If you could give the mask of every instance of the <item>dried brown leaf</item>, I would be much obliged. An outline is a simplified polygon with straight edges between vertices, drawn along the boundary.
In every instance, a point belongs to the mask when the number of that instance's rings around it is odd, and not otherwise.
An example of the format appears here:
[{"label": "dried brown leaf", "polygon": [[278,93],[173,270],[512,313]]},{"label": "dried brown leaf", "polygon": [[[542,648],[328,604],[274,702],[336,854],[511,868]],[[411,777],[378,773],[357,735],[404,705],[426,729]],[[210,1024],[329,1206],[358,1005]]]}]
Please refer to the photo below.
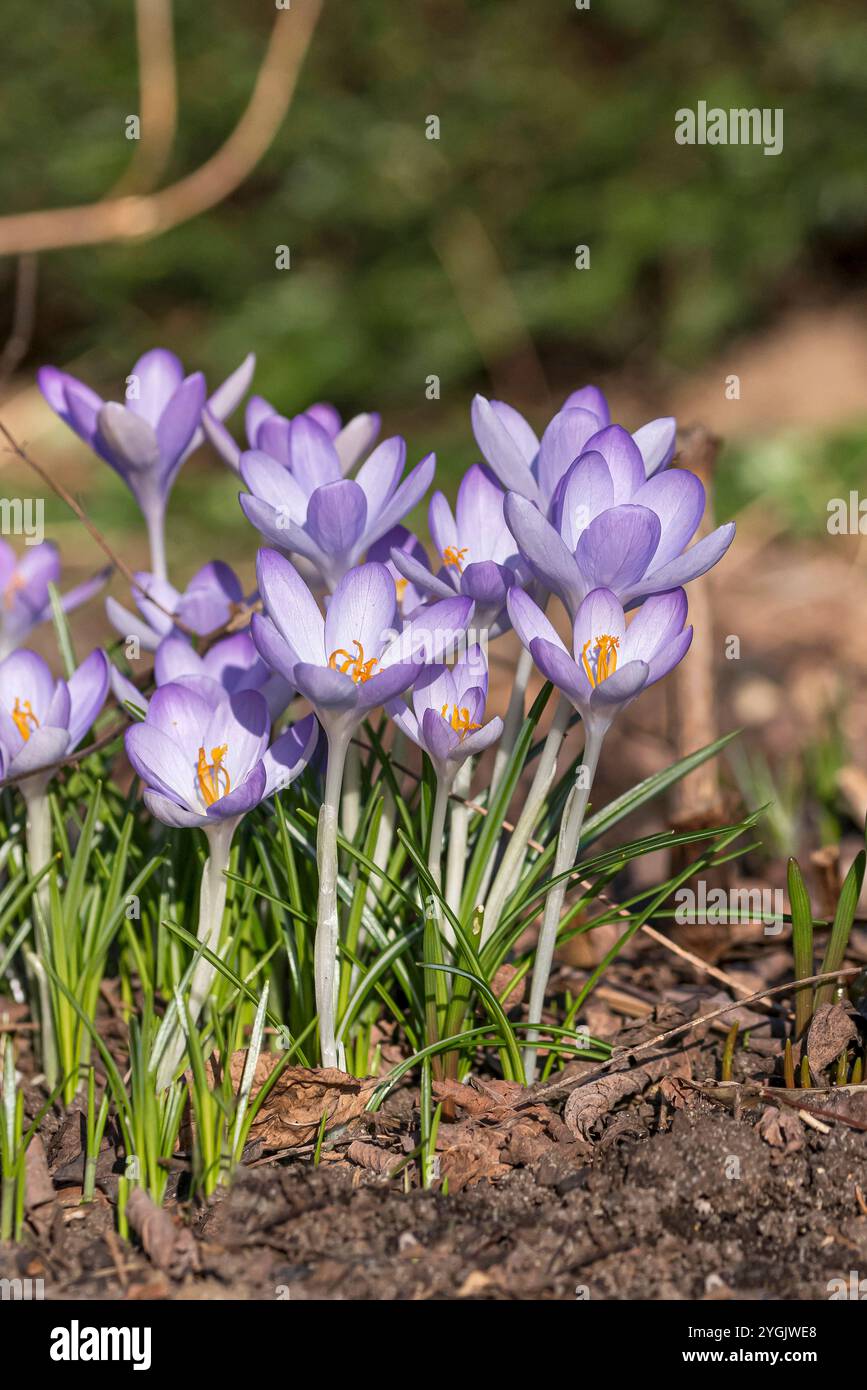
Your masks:
[{"label": "dried brown leaf", "polygon": [[849,1014],[843,1006],[834,1003],[820,1005],[815,1011],[807,1037],[807,1055],[812,1073],[816,1076],[837,1059],[845,1047],[857,1037],[857,1030]]}]

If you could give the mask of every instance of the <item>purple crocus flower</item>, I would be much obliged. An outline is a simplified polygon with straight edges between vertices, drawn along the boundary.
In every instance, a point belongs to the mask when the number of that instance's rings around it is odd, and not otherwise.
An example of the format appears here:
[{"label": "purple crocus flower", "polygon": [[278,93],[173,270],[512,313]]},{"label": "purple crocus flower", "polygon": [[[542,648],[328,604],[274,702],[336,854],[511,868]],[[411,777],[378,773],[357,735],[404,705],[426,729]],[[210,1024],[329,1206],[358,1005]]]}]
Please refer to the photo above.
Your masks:
[{"label": "purple crocus flower", "polygon": [[419,502],[433,479],[436,458],[429,454],[401,481],[406,459],[406,444],[398,436],[383,441],[360,467],[354,479],[345,478],[334,443],[321,425],[306,415],[287,423],[281,436],[279,457],[259,449],[242,454],[239,467],[248,491],[239,497],[246,517],[274,545],[308,559],[331,591],[346,573],[360,562],[367,551],[402,519]]},{"label": "purple crocus flower", "polygon": [[[33,628],[52,616],[48,585],[59,583],[61,567],[58,548],[49,541],[26,549],[19,559],[8,542],[0,540],[0,660],[22,643]],[[69,591],[59,599],[63,612],[70,612],[88,600],[106,583],[112,568],[108,567]]]},{"label": "purple crocus flower", "polygon": [[[202,441],[201,417],[206,401],[206,383],[201,371],[185,377],[181,361],[167,349],[154,349],[144,354],[131,369],[124,403],[106,402],[88,386],[55,367],[44,366],[37,375],[44,398],[66,424],[120,475],[135,497],[147,525],[153,574],[164,580],[166,576],[164,526],[168,497],[182,463]],[[249,387],[255,363],[251,354],[206,402],[212,416],[221,419],[233,411]]]},{"label": "purple crocus flower", "polygon": [[[293,422],[305,418],[319,426],[333,444],[343,475],[348,474],[375,443],[381,424],[380,416],[374,413],[355,416],[344,425],[335,407],[327,402],[316,403],[294,417],[284,417],[263,397],[256,395],[251,397],[246,407],[245,424],[249,450],[260,450],[288,466],[291,452],[290,442]],[[208,405],[204,411],[202,423],[206,434],[224,461],[239,472],[242,451],[220,420],[216,418]]]},{"label": "purple crocus flower", "polygon": [[669,469],[645,480],[641,453],[632,438],[618,426],[607,426],[591,440],[592,447],[575,460],[559,484],[550,521],[530,500],[513,492],[506,496],[505,515],[522,555],[537,580],[561,598],[573,619],[585,595],[599,587],[611,589],[629,607],[650,595],[684,585],[714,567],[734,539],[735,523],[725,524],[686,550],[702,520],[706,495],[700,479],[685,469]]},{"label": "purple crocus flower", "polygon": [[[201,656],[186,638],[179,635],[170,635],[164,638],[156,649],[153,673],[157,688],[171,683],[182,684],[194,689],[216,685],[227,695],[250,689],[259,690],[265,697],[272,721],[280,716],[292,700],[293,690],[283,678],[271,672],[259,656],[248,631],[243,631],[226,637],[216,642]],[[112,665],[110,673],[112,691],[119,703],[129,703],[146,714],[149,704],[148,698],[125,676]]]},{"label": "purple crocus flower", "polygon": [[506,594],[515,581],[519,560],[514,539],[504,518],[504,493],[481,466],[473,465],[466,473],[459,487],[455,514],[442,492],[435,493],[430,502],[429,523],[432,538],[442,560],[442,567],[436,576],[413,553],[397,548],[392,549],[391,558],[398,571],[420,591],[436,598],[446,598],[456,591],[474,600],[477,627],[500,632],[504,624]]},{"label": "purple crocus flower", "polygon": [[499,738],[503,725],[499,716],[484,722],[488,683],[488,671],[481,648],[475,643],[452,668],[440,664],[424,667],[413,688],[411,706],[398,699],[386,707],[391,717],[408,738],[428,754],[440,778],[450,784],[462,763],[485,750]]},{"label": "purple crocus flower", "polygon": [[201,637],[222,628],[243,607],[245,600],[240,580],[230,566],[220,561],[214,561],[200,568],[182,592],[165,580],[143,571],[134,575],[138,587],[132,591],[140,616],[134,614],[110,597],[106,601],[107,616],[115,629],[124,637],[137,639],[144,650],[154,651],[166,636],[178,632],[175,619]]},{"label": "purple crocus flower", "polygon": [[[505,488],[529,499],[547,516],[562,478],[579,454],[596,447],[594,439],[611,424],[607,401],[599,388],[588,386],[570,394],[560,411],[550,421],[540,440],[521,414],[506,403],[475,396],[471,413],[473,430],[482,455]],[[644,477],[649,478],[669,465],[675,452],[676,422],[668,416],[645,424],[633,436],[643,463]]]},{"label": "purple crocus flower", "polygon": [[571,653],[541,610],[525,592],[516,588],[510,592],[508,603],[513,626],[543,675],[562,691],[582,717],[589,738],[600,739],[618,713],[648,687],[666,675],[685,656],[692,639],[692,627],[684,628],[687,611],[686,595],[682,588],[649,597],[627,626],[623,608],[616,595],[608,588],[596,588],[581,601],[573,625],[573,648]]},{"label": "purple crocus flower", "polygon": [[[77,748],[103,706],[108,688],[108,661],[103,650],[94,650],[68,680],[55,679],[43,658],[29,649],[19,649],[0,661],[0,776],[15,781],[26,778],[22,788],[27,798],[42,794],[51,778],[54,765]],[[42,768],[41,775],[30,776]]]},{"label": "purple crocus flower", "polygon": [[167,825],[182,827],[208,827],[220,822],[235,822],[272,793],[288,785],[307,763],[319,732],[312,715],[292,727],[269,747],[270,721],[267,704],[260,691],[246,690],[229,695],[215,684],[194,689],[185,684],[171,683],[159,688],[150,701],[146,718],[125,731],[125,747],[130,762],[145,786],[144,800],[153,814]]},{"label": "purple crocus flower", "polygon": [[384,563],[395,582],[399,611],[402,618],[410,618],[426,600],[428,594],[405,577],[396,567],[391,557],[392,550],[396,549],[408,556],[429,572],[429,562],[424,548],[417,536],[402,525],[398,525],[370,547],[367,554],[367,560]]},{"label": "purple crocus flower", "polygon": [[250,631],[261,657],[311,702],[328,730],[353,727],[371,711],[408,689],[424,660],[437,660],[461,639],[473,608],[470,598],[455,596],[421,610],[414,620],[396,630],[396,584],[384,565],[374,562],[358,566],[345,575],[330,598],[325,618],[303,579],[288,560],[273,550],[261,549],[257,561],[258,581],[266,616],[254,614]]}]

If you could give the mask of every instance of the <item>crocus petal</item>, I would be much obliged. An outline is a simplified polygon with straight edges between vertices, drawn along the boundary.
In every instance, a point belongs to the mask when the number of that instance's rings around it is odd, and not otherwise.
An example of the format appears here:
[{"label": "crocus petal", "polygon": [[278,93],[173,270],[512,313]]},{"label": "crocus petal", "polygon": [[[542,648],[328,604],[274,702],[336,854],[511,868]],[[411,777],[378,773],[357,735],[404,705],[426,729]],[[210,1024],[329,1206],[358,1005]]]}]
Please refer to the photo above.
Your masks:
[{"label": "crocus petal", "polygon": [[506,520],[522,555],[534,575],[545,587],[558,595],[570,612],[574,612],[583,596],[586,587],[575,559],[557,532],[533,504],[513,492],[506,495],[505,508]]},{"label": "crocus petal", "polygon": [[606,397],[600,389],[592,385],[587,385],[571,393],[564,403],[563,410],[579,408],[590,412],[598,418],[600,426],[607,426],[610,422],[610,413]]},{"label": "crocus petal", "polygon": [[265,538],[273,544],[297,553],[311,561],[318,569],[326,563],[326,558],[308,533],[290,519],[284,510],[278,510],[249,493],[240,493],[239,500],[242,510],[247,518]]},{"label": "crocus petal", "polygon": [[452,726],[449,717],[445,717],[437,710],[428,707],[420,722],[421,735],[424,746],[432,758],[437,762],[444,763],[452,751],[460,742],[459,733]]},{"label": "crocus petal", "polygon": [[222,796],[205,810],[209,822],[241,816],[260,803],[266,792],[267,775],[263,761],[259,759],[241,782],[234,785],[229,792]]},{"label": "crocus petal", "polygon": [[715,565],[726,552],[734,538],[735,526],[733,522],[721,526],[698,542],[683,554],[657,570],[653,570],[640,582],[630,588],[630,597],[636,598],[655,592],[682,586],[705,573]]},{"label": "crocus petal", "polygon": [[13,652],[0,663],[0,705],[4,712],[11,712],[17,699],[29,701],[34,713],[40,724],[44,723],[54,695],[56,682],[46,662],[37,653],[24,649]]},{"label": "crocus petal", "polygon": [[243,688],[261,688],[268,674],[264,664],[260,659],[249,631],[241,631],[218,641],[207,651],[202,659],[201,669],[216,680],[230,693]]},{"label": "crocus petal", "polygon": [[207,407],[211,416],[220,422],[233,413],[249,389],[255,369],[256,358],[254,353],[249,353],[240,364],[208,398]]},{"label": "crocus petal", "polygon": [[527,465],[532,466],[540,447],[537,435],[521,413],[506,402],[491,400],[489,404],[497,417],[505,426]]},{"label": "crocus petal", "polygon": [[151,699],[148,715],[148,726],[172,741],[185,754],[191,748],[196,749],[203,740],[202,736],[210,721],[212,713],[212,704],[202,695],[183,685],[174,682],[158,687]]},{"label": "crocus petal", "polygon": [[273,550],[263,548],[257,554],[257,583],[267,614],[301,661],[320,665],[328,659],[324,647],[324,621],[314,598],[306,584],[290,562]]},{"label": "crocus petal", "polygon": [[320,486],[311,494],[306,519],[306,528],[324,556],[350,561],[355,547],[363,533],[367,516],[367,503],[364,492],[354,480],[343,479]]},{"label": "crocus petal", "polygon": [[203,737],[206,749],[226,745],[225,764],[234,784],[246,776],[251,767],[260,760],[267,746],[270,730],[270,718],[266,702],[261,692],[254,690],[241,690],[229,695],[212,709]]},{"label": "crocus petal", "polygon": [[594,451],[602,455],[612,477],[614,506],[632,501],[634,493],[644,484],[646,478],[644,463],[640,450],[629,433],[619,425],[610,425],[588,438],[585,448],[587,452]]},{"label": "crocus petal", "polygon": [[240,456],[240,472],[245,484],[254,495],[278,510],[283,510],[289,518],[302,525],[306,517],[308,501],[307,496],[287,468],[267,453],[258,449],[246,451]]},{"label": "crocus petal", "polygon": [[434,544],[441,557],[443,558],[447,549],[458,549],[458,533],[455,519],[448,501],[442,492],[436,491],[431,498],[429,506],[429,527]]},{"label": "crocus petal", "polygon": [[[136,638],[144,650],[151,651],[156,649],[164,633],[155,629],[142,618],[119,604],[112,596],[108,596],[105,601],[107,617],[116,631],[126,638]],[[169,629],[173,624],[169,623]]]},{"label": "crocus petal", "polygon": [[207,407],[203,410],[201,422],[204,435],[212,445],[224,462],[237,471],[239,468],[242,451],[224,424],[213,415]]},{"label": "crocus petal", "polygon": [[653,568],[658,569],[680,555],[693,537],[701,521],[705,506],[705,489],[697,476],[683,469],[671,469],[653,478],[636,491],[633,504],[648,507],[658,515],[661,523],[661,537],[653,559]]},{"label": "crocus petal", "polygon": [[407,690],[418,674],[418,665],[413,662],[391,664],[387,669],[377,672],[367,681],[358,686],[357,710],[361,713],[386,704]]},{"label": "crocus petal", "polygon": [[294,668],[293,682],[301,695],[308,699],[317,711],[346,711],[356,706],[360,689],[349,676],[339,671],[320,664],[315,665],[299,661]]},{"label": "crocus petal", "polygon": [[113,695],[119,705],[124,706],[128,703],[140,710],[143,715],[147,713],[149,702],[148,698],[140,691],[132,681],[121,673],[112,664],[109,674],[110,684]]},{"label": "crocus petal", "polygon": [[180,636],[170,636],[163,639],[156,651],[154,663],[154,673],[157,685],[163,685],[174,681],[177,677],[194,674],[203,674],[205,670],[203,659],[192,647],[188,640]]},{"label": "crocus petal", "polygon": [[533,640],[543,638],[551,644],[560,647],[564,654],[568,655],[567,649],[558,634],[543,612],[524,590],[514,586],[509,592],[507,599],[508,613],[513,626],[524,646],[529,649]]},{"label": "crocus petal", "polygon": [[503,730],[503,721],[499,716],[495,716],[485,725],[480,729],[471,731],[462,739],[458,747],[451,755],[453,760],[458,757],[463,760],[471,756],[477,756],[499,739]]},{"label": "crocus petal", "polygon": [[105,703],[109,681],[109,661],[104,651],[96,648],[69,678],[70,711],[69,718],[70,748],[74,749],[91,726]]},{"label": "crocus petal", "polygon": [[69,747],[69,734],[66,728],[53,727],[47,724],[33,730],[27,741],[23,743],[7,765],[5,775],[14,780],[42,769],[47,770],[64,757]]},{"label": "crocus petal", "polygon": [[555,415],[545,430],[541,441],[536,468],[539,487],[544,508],[549,503],[559,482],[573,463],[588,446],[588,441],[598,434],[599,426],[598,417],[587,410],[571,408]]},{"label": "crocus petal", "polygon": [[158,468],[160,460],[159,444],[155,429],[145,420],[124,406],[111,402],[101,408],[98,417],[98,440],[108,458],[122,475],[128,479]]},{"label": "crocus petal", "polygon": [[369,546],[379,539],[407,516],[421,500],[433,481],[436,465],[435,454],[429,454],[413,468],[382,509],[378,517],[374,520],[370,517],[365,533],[365,544]]},{"label": "crocus petal", "polygon": [[393,633],[396,609],[396,593],[394,581],[385,565],[372,562],[351,569],[339,583],[329,603],[325,620],[324,637],[325,650],[329,658],[336,652],[345,652],[351,659],[360,654],[356,642],[363,653],[363,660],[378,659],[385,642]]},{"label": "crocus petal", "polygon": [[302,414],[292,422],[291,441],[291,470],[300,485],[308,495],[324,484],[336,481],[343,476],[335,449],[326,432],[312,420]]},{"label": "crocus petal", "polygon": [[585,453],[568,469],[559,498],[558,511],[558,526],[562,539],[573,553],[584,530],[595,517],[614,505],[614,490],[610,472],[601,454],[594,451]]},{"label": "crocus petal", "polygon": [[488,560],[466,565],[461,578],[461,590],[481,607],[499,610],[504,604],[508,590],[515,581],[514,571],[505,566]]},{"label": "crocus petal", "polygon": [[379,668],[380,672],[393,664],[413,661],[429,663],[442,661],[464,645],[466,629],[474,610],[473,600],[460,596],[439,601],[421,610],[418,615],[406,624],[401,632],[382,653]]},{"label": "crocus petal", "polygon": [[424,593],[440,598],[447,598],[453,595],[454,589],[442,579],[432,574],[430,570],[416,558],[394,547],[391,552],[391,561],[402,576]]},{"label": "crocus petal", "polygon": [[540,492],[529,466],[522,445],[518,443],[501,417],[484,397],[477,395],[474,399],[471,410],[471,422],[476,441],[482,454],[503,487],[535,502],[539,502]]},{"label": "crocus petal", "polygon": [[312,755],[319,736],[319,726],[314,715],[310,715],[292,726],[275,740],[263,756],[266,775],[266,788],[265,795],[269,796],[289,785],[303,770]]},{"label": "crocus petal", "polygon": [[126,402],[128,409],[149,423],[155,431],[162,415],[174,395],[180,388],[184,378],[183,366],[175,354],[166,349],[158,348],[147,352],[134,364],[128,379]]},{"label": "crocus petal", "polygon": [[586,678],[563,648],[543,638],[534,638],[529,649],[534,661],[541,673],[571,699],[579,703],[587,698],[589,686]]},{"label": "crocus petal", "polygon": [[583,601],[576,615],[573,627],[573,648],[576,661],[580,661],[587,643],[592,643],[589,653],[592,668],[592,657],[598,638],[604,635],[614,638],[621,650],[625,639],[626,625],[623,609],[615,594],[605,587],[592,590]]},{"label": "crocus petal", "polygon": [[292,422],[284,417],[273,414],[266,417],[259,425],[256,438],[257,449],[277,462],[285,469],[290,468],[292,456],[291,446]]},{"label": "crocus petal", "polygon": [[367,501],[367,515],[373,523],[396,490],[405,465],[406,449],[404,440],[399,437],[392,437],[381,442],[355,475],[355,481],[364,493]]},{"label": "crocus petal", "polygon": [[621,660],[637,658],[650,663],[655,653],[674,639],[683,629],[687,611],[687,599],[683,588],[650,596],[636,613],[629,625],[621,650]]},{"label": "crocus petal", "polygon": [[282,636],[274,624],[270,619],[259,614],[254,614],[251,621],[251,636],[258,653],[269,668],[277,672],[288,682],[294,684],[294,668],[298,659],[298,655]]},{"label": "crocus petal", "polygon": [[334,447],[343,473],[347,474],[374,444],[381,426],[381,417],[375,413],[358,415],[349,421],[333,439]]},{"label": "crocus petal", "polygon": [[673,458],[676,447],[676,420],[672,417],[662,417],[647,423],[634,432],[633,439],[639,448],[643,458],[646,476],[649,478],[665,469]]},{"label": "crocus petal", "polygon": [[691,645],[693,634],[693,629],[690,625],[664,646],[658,649],[648,664],[649,668],[647,681],[648,685],[656,682],[670,672],[683,658]]},{"label": "crocus petal", "polygon": [[208,825],[208,819],[206,815],[195,812],[174,798],[163,794],[150,788],[146,788],[143,797],[145,804],[150,812],[162,823],[174,828],[193,828]]},{"label": "crocus petal", "polygon": [[[195,754],[189,756],[176,741],[150,722],[155,696],[145,722],[137,723],[127,729],[124,738],[126,755],[134,770],[146,786],[196,812],[205,810],[197,804],[195,792],[196,766]],[[162,687],[179,691],[182,687]]]},{"label": "crocus petal", "polygon": [[618,669],[609,677],[596,686],[590,697],[591,707],[620,705],[626,703],[636,696],[648,683],[649,666],[644,661],[631,661]]},{"label": "crocus petal", "polygon": [[417,720],[421,721],[427,709],[433,709],[440,713],[445,706],[450,714],[453,705],[457,703],[458,693],[452,672],[447,666],[437,663],[422,668],[412,692],[412,704]]},{"label": "crocus petal", "polygon": [[385,708],[389,716],[403,733],[414,743],[419,744],[420,740],[420,733],[417,719],[413,711],[405,703],[402,699],[395,699],[387,704]]},{"label": "crocus petal", "polygon": [[278,413],[273,405],[259,395],[252,395],[245,406],[245,429],[251,449],[258,447],[258,432],[265,420]]},{"label": "crocus petal", "polygon": [[165,488],[170,485],[191,442],[199,427],[206,396],[206,387],[204,375],[199,372],[190,376],[170,400],[157,426],[157,435],[162,463],[162,477]]},{"label": "crocus petal", "polygon": [[656,514],[647,508],[624,504],[602,513],[591,522],[579,539],[575,558],[590,588],[602,587],[621,592],[632,591],[635,585],[643,578],[660,541],[661,523]]}]

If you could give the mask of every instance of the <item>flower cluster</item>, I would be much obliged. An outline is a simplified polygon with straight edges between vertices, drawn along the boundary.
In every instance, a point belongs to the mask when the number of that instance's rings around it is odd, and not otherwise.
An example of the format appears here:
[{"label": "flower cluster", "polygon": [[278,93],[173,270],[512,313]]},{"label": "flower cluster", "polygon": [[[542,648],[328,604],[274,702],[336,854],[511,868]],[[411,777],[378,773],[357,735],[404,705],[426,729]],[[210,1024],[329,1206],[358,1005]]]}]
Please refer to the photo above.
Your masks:
[{"label": "flower cluster", "polygon": [[[323,729],[328,750],[317,847],[320,879],[316,977],[323,1061],[339,1061],[334,1028],[334,962],[337,951],[337,820],[345,762],[361,722],[382,707],[400,732],[428,755],[439,788],[429,862],[439,874],[437,835],[456,774],[497,741],[515,739],[510,723],[486,716],[489,645],[512,627],[539,670],[581,716],[591,777],[603,739],[620,711],[685,657],[690,643],[685,585],[715,565],[733,540],[732,524],[695,541],[706,508],[699,478],[675,465],[676,427],[670,418],[654,420],[632,433],[612,421],[604,394],[590,385],[570,394],[539,436],[519,412],[504,402],[475,398],[470,419],[481,456],[460,482],[454,511],[442,492],[432,494],[428,519],[435,564],[419,539],[402,524],[433,483],[436,461],[430,454],[406,473],[406,445],[397,436],[379,441],[380,416],[366,413],[344,423],[333,406],[318,402],[289,419],[257,395],[246,404],[246,448],[236,443],[225,422],[250,386],[252,357],[208,398],[202,373],[186,374],[174,354],[156,349],[134,364],[123,404],[102,401],[90,388],[51,367],[42,370],[39,384],[56,413],[121,475],[139,502],[151,542],[151,569],[135,576],[135,613],[109,598],[107,615],[120,633],[154,655],[154,695],[113,668],[112,687],[118,702],[145,717],[126,731],[126,753],[145,787],[147,808],[167,825],[203,828],[224,862],[231,833],[217,835],[302,772]],[[268,545],[258,551],[256,592],[246,597],[238,577],[221,561],[206,565],[181,589],[167,575],[163,534],[168,495],[184,459],[206,438],[241,479],[240,510]],[[67,682],[54,682],[32,654],[18,653],[0,664],[0,755],[11,776],[34,764],[36,744],[52,761],[75,745],[103,702],[109,667],[98,652]],[[45,579],[57,575],[53,550],[18,561],[0,551],[0,581],[8,598],[3,638],[9,643],[46,615]],[[574,861],[586,796],[561,836],[558,860]],[[297,696],[313,711],[271,740],[271,729]],[[546,911],[530,1013],[538,1015],[550,912]],[[566,616],[572,633],[567,643],[555,624]],[[547,611],[552,596],[561,601],[566,615]]]}]

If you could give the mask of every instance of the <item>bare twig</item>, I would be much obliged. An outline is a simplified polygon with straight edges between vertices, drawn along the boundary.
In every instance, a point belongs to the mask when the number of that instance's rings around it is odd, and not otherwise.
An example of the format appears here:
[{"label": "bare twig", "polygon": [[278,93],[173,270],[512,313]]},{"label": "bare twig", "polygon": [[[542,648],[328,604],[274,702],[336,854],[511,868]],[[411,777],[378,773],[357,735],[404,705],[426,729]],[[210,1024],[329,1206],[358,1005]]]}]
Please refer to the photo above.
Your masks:
[{"label": "bare twig", "polygon": [[35,255],[26,252],[20,256],[17,264],[13,313],[9,336],[0,354],[0,386],[6,383],[24,357],[29,347],[34,327],[38,274],[38,261]]},{"label": "bare twig", "polygon": [[0,216],[0,256],[133,239],[152,237],[193,218],[224,200],[243,182],[268,149],[291,103],[298,75],[322,8],[322,0],[297,0],[291,9],[278,11],[264,58],[249,102],[233,131],[215,154],[192,173],[156,193],[106,199],[91,205]]},{"label": "bare twig", "polygon": [[140,137],[130,164],[107,196],[106,201],[120,198],[129,194],[148,192],[157,185],[170,159],[177,128],[177,85],[173,29],[172,0],[136,0],[136,35],[138,55]]}]

